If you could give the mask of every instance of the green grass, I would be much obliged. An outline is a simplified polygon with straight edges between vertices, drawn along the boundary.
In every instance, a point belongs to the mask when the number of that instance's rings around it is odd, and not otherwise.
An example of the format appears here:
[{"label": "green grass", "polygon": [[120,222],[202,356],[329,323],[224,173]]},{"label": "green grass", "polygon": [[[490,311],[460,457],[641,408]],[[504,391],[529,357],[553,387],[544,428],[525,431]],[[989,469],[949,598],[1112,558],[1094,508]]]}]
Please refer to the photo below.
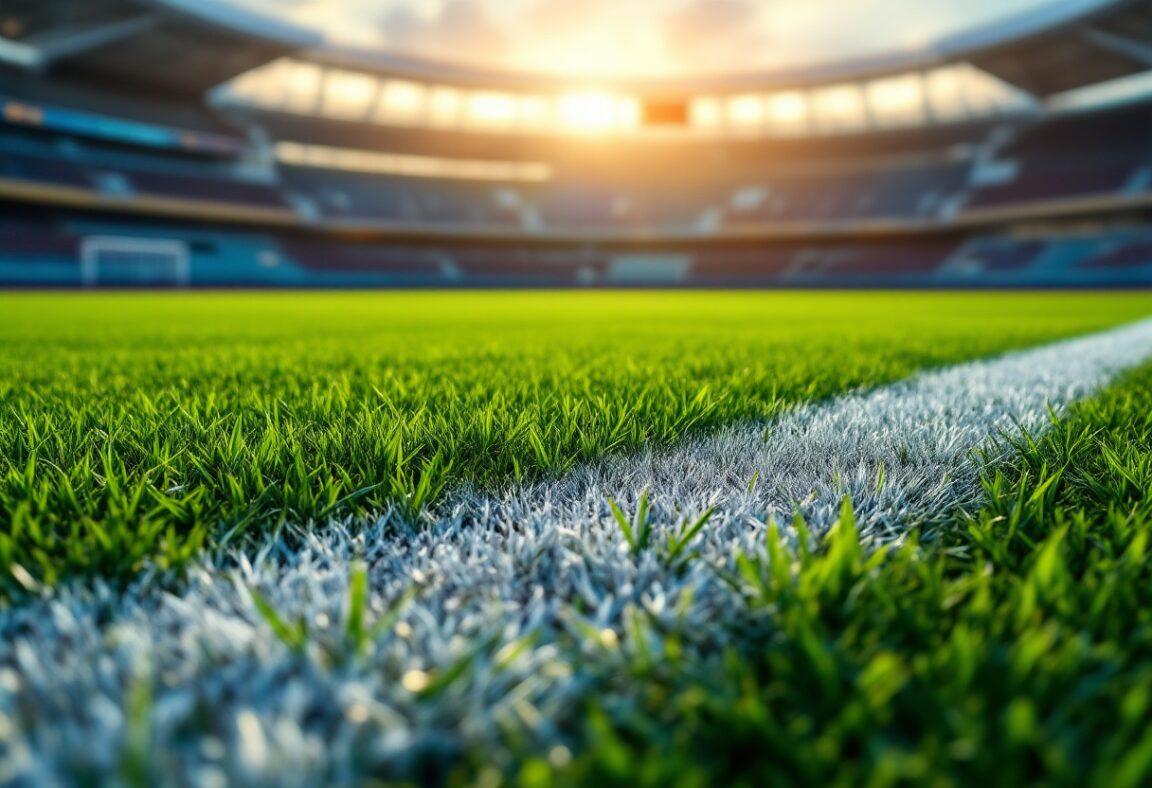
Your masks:
[{"label": "green grass", "polygon": [[75,575],[128,579],[146,566],[179,567],[204,547],[234,542],[282,524],[373,512],[394,504],[414,515],[450,488],[470,481],[485,486],[556,473],[596,457],[741,419],[769,417],[791,403],[904,377],[913,370],[1086,332],[1152,312],[1152,297],[1120,295],[726,294],[456,294],[4,295],[0,316],[0,589],[12,590],[15,577],[52,582]]},{"label": "green grass", "polygon": [[[397,503],[414,513],[457,484],[491,485],[554,473],[598,456],[742,419],[768,417],[792,403],[903,377],[913,370],[1101,328],[1149,314],[1152,297],[1119,295],[535,294],[4,296],[0,311],[0,585],[8,593],[29,575],[51,583],[76,575],[129,579],[147,565],[180,566],[203,548],[274,529],[281,522],[366,513]],[[848,504],[838,525],[821,541],[802,536],[794,549],[769,535],[768,559],[745,555],[729,581],[747,607],[740,631],[692,631],[656,625],[641,607],[629,607],[624,630],[606,641],[598,631],[556,645],[587,654],[585,699],[562,719],[572,750],[540,754],[510,731],[504,749],[461,755],[461,781],[489,775],[525,784],[1100,785],[1135,788],[1152,782],[1152,365],[1075,409],[984,477],[985,506],[935,532],[936,541],[873,549],[862,544]],[[368,612],[366,569],[355,563],[335,653],[351,663],[394,621],[399,608]],[[271,630],[293,651],[307,651],[306,624],[288,620],[257,595],[254,603]],[[645,505],[616,516],[632,552],[652,548]],[[131,734],[124,773],[144,779],[150,735],[145,727]],[[492,644],[481,644],[419,691],[431,697],[471,669],[469,659]],[[706,513],[667,543],[673,569]],[[143,682],[130,704],[146,711],[151,691]]]},{"label": "green grass", "polygon": [[[523,784],[782,785],[1055,785],[1133,788],[1152,784],[1152,367],[1147,367],[1093,401],[1083,403],[1040,438],[1020,441],[1018,456],[985,476],[986,506],[945,531],[944,544],[865,550],[852,523],[850,506],[836,528],[818,545],[804,538],[793,552],[769,536],[769,561],[745,556],[737,583],[748,604],[749,631],[697,633],[656,629],[640,611],[630,636],[597,665],[602,683],[576,716],[585,720],[579,756],[561,768],[541,757],[525,759],[516,776]],[[739,644],[702,660],[682,658],[688,644],[706,655],[704,642]]]}]

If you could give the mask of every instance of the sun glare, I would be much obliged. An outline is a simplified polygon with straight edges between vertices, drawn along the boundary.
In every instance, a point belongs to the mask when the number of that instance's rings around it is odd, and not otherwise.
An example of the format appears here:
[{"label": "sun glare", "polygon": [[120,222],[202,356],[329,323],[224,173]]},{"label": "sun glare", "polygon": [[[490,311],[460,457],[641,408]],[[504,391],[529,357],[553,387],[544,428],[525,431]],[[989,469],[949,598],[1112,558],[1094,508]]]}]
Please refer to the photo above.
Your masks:
[{"label": "sun glare", "polygon": [[629,123],[629,113],[624,101],[611,93],[587,92],[570,93],[561,97],[558,104],[558,118],[561,125],[568,130],[590,133],[603,132],[619,129]]}]

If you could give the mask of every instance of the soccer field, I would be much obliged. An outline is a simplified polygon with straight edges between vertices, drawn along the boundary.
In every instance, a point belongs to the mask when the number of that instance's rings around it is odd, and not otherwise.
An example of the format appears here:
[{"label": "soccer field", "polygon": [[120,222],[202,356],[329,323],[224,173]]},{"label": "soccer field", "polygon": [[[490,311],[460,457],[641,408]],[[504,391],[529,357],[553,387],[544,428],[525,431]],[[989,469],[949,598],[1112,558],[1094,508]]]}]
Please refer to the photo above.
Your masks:
[{"label": "soccer field", "polygon": [[1115,294],[554,293],[282,294],[4,294],[0,314],[0,780],[50,781],[352,783],[371,778],[436,783],[858,783],[1051,781],[1137,786],[1152,776],[1152,576],[1145,554],[1152,526],[1152,296]]}]

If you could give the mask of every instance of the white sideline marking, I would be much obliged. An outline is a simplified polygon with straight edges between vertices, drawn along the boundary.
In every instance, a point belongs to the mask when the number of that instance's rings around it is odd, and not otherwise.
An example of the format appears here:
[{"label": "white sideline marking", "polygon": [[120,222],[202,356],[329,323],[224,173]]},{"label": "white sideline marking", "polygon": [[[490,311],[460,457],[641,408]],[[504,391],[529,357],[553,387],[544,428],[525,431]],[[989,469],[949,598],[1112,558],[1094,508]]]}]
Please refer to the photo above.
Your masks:
[{"label": "white sideline marking", "polygon": [[[559,480],[491,496],[462,492],[422,531],[396,531],[387,516],[356,535],[340,524],[269,544],[253,555],[206,560],[177,594],[144,580],[120,595],[99,583],[59,590],[51,597],[0,612],[0,782],[56,783],[81,775],[106,779],[118,773],[134,722],[126,712],[135,687],[151,685],[149,766],[168,781],[309,784],[354,781],[358,775],[401,776],[467,748],[498,754],[501,731],[511,727],[542,748],[566,741],[580,697],[592,691],[626,702],[629,688],[596,683],[642,647],[623,626],[636,611],[683,635],[686,659],[704,659],[751,626],[740,596],[718,577],[739,550],[762,552],[765,525],[774,514],[786,521],[797,503],[816,531],[831,525],[845,493],[853,497],[861,529],[875,538],[897,538],[909,524],[932,521],[978,500],[979,450],[1002,430],[1043,428],[1049,406],[1059,409],[1152,355],[1152,320],[1118,330],[922,375],[889,387],[798,409],[769,426],[736,427],[668,449],[604,461]],[[699,556],[674,573],[656,549],[631,556],[604,502],[612,496],[630,513],[643,487],[651,488],[657,545],[675,524],[716,505],[716,513],[692,546]],[[373,620],[419,580],[425,591],[405,608],[398,626],[355,659],[343,640],[350,560],[362,553],[370,569],[370,609]],[[307,659],[292,654],[256,613],[248,588],[255,588],[289,621],[304,620],[310,629]],[[464,676],[435,698],[420,700],[409,690],[472,654]],[[512,658],[499,650],[527,636],[537,638]],[[587,632],[606,632],[599,645],[587,639]]]},{"label": "white sideline marking", "polygon": [[458,517],[491,510],[508,520],[525,521],[546,512],[549,520],[563,522],[606,519],[608,497],[634,508],[641,490],[649,489],[653,508],[673,520],[676,512],[702,512],[712,505],[742,530],[745,522],[765,523],[774,517],[786,524],[798,508],[815,530],[825,529],[837,520],[844,495],[850,496],[861,526],[869,536],[897,537],[909,526],[953,514],[957,508],[979,502],[979,463],[971,455],[999,433],[1041,429],[1049,419],[1048,406],[1058,409],[1104,386],[1115,374],[1152,356],[1152,320],[1104,333],[922,374],[887,387],[801,408],[768,425],[737,426],[662,449],[652,449],[579,469],[558,482],[547,482],[500,496],[464,495],[455,504]]}]

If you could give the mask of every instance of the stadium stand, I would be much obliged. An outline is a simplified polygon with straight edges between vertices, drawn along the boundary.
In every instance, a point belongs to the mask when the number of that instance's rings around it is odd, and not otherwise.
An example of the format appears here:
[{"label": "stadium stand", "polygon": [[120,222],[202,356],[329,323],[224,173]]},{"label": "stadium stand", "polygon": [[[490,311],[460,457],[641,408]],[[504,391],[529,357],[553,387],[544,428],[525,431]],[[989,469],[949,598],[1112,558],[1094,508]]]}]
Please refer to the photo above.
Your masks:
[{"label": "stadium stand", "polygon": [[1112,269],[1116,268],[1147,267],[1152,260],[1152,240],[1141,240],[1127,243],[1122,243],[1081,263],[1079,267],[1090,269],[1095,268]]},{"label": "stadium stand", "polygon": [[439,182],[421,178],[408,178],[300,167],[282,167],[280,181],[287,192],[315,204],[321,215],[334,218],[412,222],[466,226],[513,227],[516,223],[516,215],[501,209],[496,196],[497,189],[490,185],[465,182]]},{"label": "stadium stand", "polygon": [[[1152,250],[1147,221],[1152,195],[1152,100],[1138,91],[1119,103],[1065,100],[1106,80],[1138,77],[1148,69],[1133,47],[1152,47],[1152,3],[1101,0],[1019,17],[1014,23],[940,42],[927,53],[894,55],[800,71],[622,86],[642,104],[650,92],[682,122],[681,127],[628,125],[597,136],[521,117],[519,106],[549,106],[547,95],[565,88],[542,78],[470,71],[325,46],[312,35],[208,2],[201,11],[165,0],[98,0],[83,10],[62,0],[18,1],[4,9],[6,35],[0,47],[0,285],[71,286],[114,283],[81,276],[79,256],[86,237],[171,241],[187,251],[190,285],[219,286],[1124,286],[1152,284]],[[801,102],[791,127],[771,115],[725,116],[729,103],[768,108],[779,95]],[[837,90],[859,105],[853,116],[823,116],[820,95]],[[886,81],[914,86],[897,116],[873,88]],[[286,69],[313,88],[261,90],[261,81]],[[365,87],[361,105],[325,91],[325,84],[343,79]],[[449,120],[436,114],[433,95],[455,95]],[[117,285],[168,283],[145,273],[115,280]],[[471,106],[506,107],[500,119],[469,115]],[[165,50],[175,67],[154,67]]]},{"label": "stadium stand", "polygon": [[885,278],[896,278],[908,276],[929,276],[936,272],[942,262],[955,252],[957,245],[956,241],[945,239],[926,240],[864,245],[826,252],[812,260],[803,272],[809,275],[818,274],[825,277],[871,280],[876,277]]},{"label": "stadium stand", "polygon": [[1027,268],[1045,248],[1044,242],[1037,240],[987,239],[968,246],[963,257],[957,264],[961,269],[977,274],[1018,272]]},{"label": "stadium stand", "polygon": [[1152,159],[1152,112],[1144,104],[1133,107],[1114,108],[1097,112],[1052,118],[1022,131],[1017,139],[998,153],[998,158],[1011,164],[1012,176],[1005,182],[977,190],[970,204],[974,206],[1002,205],[1124,192],[1131,186],[1136,190],[1146,190]]},{"label": "stadium stand", "polygon": [[729,218],[742,222],[790,220],[794,221],[885,217],[892,218],[932,217],[938,213],[948,201],[956,196],[966,183],[968,168],[965,164],[934,163],[924,166],[876,167],[867,171],[786,176],[749,187],[742,194],[761,199],[742,201],[736,199],[729,211]]}]

